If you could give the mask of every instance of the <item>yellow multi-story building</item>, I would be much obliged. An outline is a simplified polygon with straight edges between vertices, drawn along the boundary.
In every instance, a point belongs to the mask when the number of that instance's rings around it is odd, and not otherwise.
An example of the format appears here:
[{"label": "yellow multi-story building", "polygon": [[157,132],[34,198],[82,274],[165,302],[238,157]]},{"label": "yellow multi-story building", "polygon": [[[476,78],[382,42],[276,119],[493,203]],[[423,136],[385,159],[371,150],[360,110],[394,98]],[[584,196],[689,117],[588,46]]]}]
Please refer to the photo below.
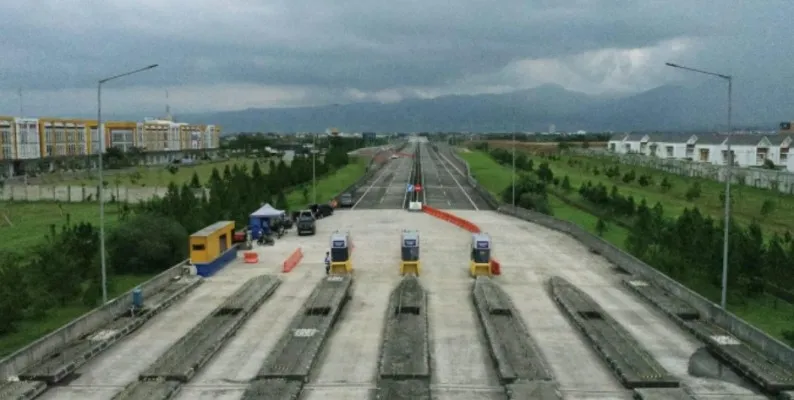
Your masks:
[{"label": "yellow multi-story building", "polygon": [[109,122],[104,124],[106,139],[106,143],[109,143],[113,147],[117,148],[124,152],[129,151],[134,147],[138,147],[136,142],[137,130],[138,130],[136,122]]},{"label": "yellow multi-story building", "polygon": [[48,118],[41,118],[38,125],[40,138],[40,151],[42,157],[52,157],[79,156],[89,154],[89,147],[87,136],[86,123],[89,121],[72,119]]},{"label": "yellow multi-story building", "polygon": [[99,128],[96,120],[59,118],[25,118],[0,116],[0,161],[60,157],[82,156],[100,153],[100,131],[104,138],[106,148],[116,147],[123,151],[129,151],[135,147],[147,152],[160,152],[188,150],[214,149],[219,147],[220,137],[220,130],[218,126],[180,123],[166,120],[147,119],[143,122],[119,121],[107,121]]}]

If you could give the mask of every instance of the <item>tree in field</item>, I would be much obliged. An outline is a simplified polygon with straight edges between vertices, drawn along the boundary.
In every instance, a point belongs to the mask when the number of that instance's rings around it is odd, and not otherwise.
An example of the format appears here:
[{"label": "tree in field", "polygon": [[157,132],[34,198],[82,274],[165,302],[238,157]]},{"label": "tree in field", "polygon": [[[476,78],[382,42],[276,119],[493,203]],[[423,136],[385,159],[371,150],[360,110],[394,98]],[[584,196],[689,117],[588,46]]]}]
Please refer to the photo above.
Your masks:
[{"label": "tree in field", "polygon": [[191,178],[190,185],[191,188],[195,188],[197,189],[202,187],[201,184],[200,180],[196,172],[194,171]]},{"label": "tree in field", "polygon": [[606,222],[601,218],[598,218],[595,228],[596,231],[599,236],[603,236],[604,233],[608,230],[608,226]]},{"label": "tree in field", "polygon": [[568,192],[569,194],[572,189],[570,181],[568,176],[566,175],[565,175],[561,184],[561,186],[563,190],[567,195]]},{"label": "tree in field", "polygon": [[118,227],[109,235],[107,244],[109,260],[117,273],[126,274],[145,274],[158,272],[187,258],[187,248],[188,232],[175,220],[164,215],[144,213],[133,216],[129,222]]}]

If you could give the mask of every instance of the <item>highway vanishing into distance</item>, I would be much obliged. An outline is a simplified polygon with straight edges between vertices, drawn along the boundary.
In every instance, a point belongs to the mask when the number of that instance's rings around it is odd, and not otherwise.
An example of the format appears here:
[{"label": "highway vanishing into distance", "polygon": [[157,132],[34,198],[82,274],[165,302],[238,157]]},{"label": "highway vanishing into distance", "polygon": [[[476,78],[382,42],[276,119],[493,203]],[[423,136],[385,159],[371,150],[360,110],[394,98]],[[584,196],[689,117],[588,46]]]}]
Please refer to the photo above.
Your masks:
[{"label": "highway vanishing into distance", "polygon": [[[375,399],[376,388],[391,394],[404,390],[412,394],[382,399],[494,400],[515,399],[630,399],[637,394],[626,381],[680,382],[683,391],[645,390],[644,399],[767,399],[755,387],[725,370],[722,380],[707,377],[714,359],[702,350],[704,344],[626,286],[623,273],[568,235],[493,211],[468,184],[464,173],[451,162],[452,155],[423,143],[412,143],[359,187],[354,207],[318,221],[316,236],[286,235],[271,247],[256,247],[261,262],[249,265],[237,260],[151,317],[144,325],[111,345],[36,397],[45,400],[176,399],[187,400],[288,399],[300,392],[300,399]],[[502,275],[488,280],[470,278],[468,268],[472,234],[426,213],[405,211],[406,187],[416,164],[424,183],[420,201],[473,222],[493,237],[494,256],[501,262]],[[613,331],[604,324],[596,334],[612,334],[614,350],[634,358],[645,370],[621,381],[586,337],[591,332],[577,324],[595,314],[622,327]],[[353,277],[326,280],[322,263],[332,231],[349,231],[353,242]],[[415,282],[407,282],[399,274],[401,232],[406,228],[420,231],[422,272]],[[282,273],[281,262],[300,246],[305,259],[290,273]],[[500,354],[510,362],[496,362],[493,340],[502,340]],[[417,358],[391,365],[387,360],[407,355]],[[184,277],[180,285],[192,285],[192,278]],[[544,389],[552,381],[559,392]],[[618,348],[624,339],[635,344]],[[578,309],[570,318],[565,310]],[[515,392],[505,391],[515,384]]]}]

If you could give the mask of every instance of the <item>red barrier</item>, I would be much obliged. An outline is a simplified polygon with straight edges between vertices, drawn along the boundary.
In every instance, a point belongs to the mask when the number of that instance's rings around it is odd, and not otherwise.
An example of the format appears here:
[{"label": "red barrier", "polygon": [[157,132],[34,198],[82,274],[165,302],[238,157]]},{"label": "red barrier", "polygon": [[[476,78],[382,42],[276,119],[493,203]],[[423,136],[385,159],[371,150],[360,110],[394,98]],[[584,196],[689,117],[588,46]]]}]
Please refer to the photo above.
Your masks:
[{"label": "red barrier", "polygon": [[302,249],[298,248],[283,262],[283,272],[286,273],[290,272],[292,270],[299,264],[303,257]]},{"label": "red barrier", "polygon": [[473,233],[477,233],[481,232],[480,228],[476,225],[470,222],[459,217],[441,210],[425,205],[424,204],[423,211],[424,211],[432,216],[453,224],[461,228]]},{"label": "red barrier", "polygon": [[497,259],[493,258],[491,260],[491,273],[496,276],[502,275],[501,274],[501,265],[500,263]]}]

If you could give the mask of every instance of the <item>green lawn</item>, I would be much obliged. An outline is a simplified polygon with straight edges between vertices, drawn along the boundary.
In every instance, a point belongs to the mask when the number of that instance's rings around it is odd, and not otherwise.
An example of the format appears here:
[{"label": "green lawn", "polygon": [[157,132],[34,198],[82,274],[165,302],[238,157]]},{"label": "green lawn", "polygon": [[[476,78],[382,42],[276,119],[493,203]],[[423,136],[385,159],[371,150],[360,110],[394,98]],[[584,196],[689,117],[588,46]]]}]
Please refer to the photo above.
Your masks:
[{"label": "green lawn", "polygon": [[[58,230],[65,223],[68,215],[73,223],[82,222],[89,222],[98,226],[99,220],[99,209],[97,203],[64,203],[58,204],[50,202],[0,202],[0,235],[3,239],[0,243],[0,251],[9,250],[24,251],[39,243],[48,232],[50,224],[55,224]],[[106,227],[111,227],[116,223],[118,212],[117,204],[109,204],[105,206]]]},{"label": "green lawn", "polygon": [[[222,173],[227,164],[230,168],[236,164],[245,165],[250,169],[255,159],[247,158],[235,158],[229,160],[214,162],[199,162],[195,164],[178,165],[178,171],[172,173],[167,169],[168,165],[146,166],[117,170],[108,170],[105,178],[112,186],[143,187],[164,187],[173,182],[180,184],[189,182],[194,172],[198,174],[202,184],[207,181],[214,167]],[[98,183],[97,171],[82,171],[75,173],[63,173],[59,172],[42,174],[39,178],[41,184],[50,185],[79,185],[93,186]],[[258,159],[262,171],[267,173],[269,161],[264,159]]]},{"label": "green lawn", "polygon": [[[735,301],[738,297],[729,295],[729,309],[733,313],[762,330],[774,336],[782,339],[781,332],[786,329],[791,329],[791,321],[794,317],[794,305],[766,296],[742,302]],[[469,163],[472,174],[487,189],[492,193],[500,193],[512,183],[511,169],[500,165],[484,152],[461,152],[460,156]],[[598,218],[591,214],[569,205],[553,195],[549,193],[549,201],[555,217],[574,223],[591,233],[595,233],[595,226]],[[588,176],[582,171],[568,166],[565,158],[550,164],[556,176],[568,174],[572,185],[577,188],[581,181],[592,180],[612,184],[610,180],[602,175],[594,178]],[[661,202],[669,214],[681,211],[685,206],[677,205],[674,194],[672,200],[654,189],[642,188],[638,185],[626,185],[637,200],[645,194],[655,195],[646,201]],[[621,227],[610,223],[603,237],[612,244],[624,249],[628,231]],[[692,282],[683,282],[686,286],[715,302],[719,301],[720,291],[718,287],[697,281]],[[744,202],[758,201],[761,194],[776,196],[770,192],[745,187],[739,192],[744,196],[751,195],[751,200],[739,199]],[[712,182],[704,182],[703,186],[704,198],[708,190],[715,191],[709,195],[717,197],[719,192],[713,190],[719,185]],[[675,180],[668,178],[674,186],[686,186],[684,178],[675,176]],[[654,170],[642,171],[642,173],[654,174],[654,179],[660,182],[662,172]],[[569,197],[576,202],[580,200],[578,194],[572,193]],[[621,193],[626,193],[623,186],[619,186]],[[711,201],[702,201],[707,205],[712,205]],[[679,194],[686,189],[677,189]]]},{"label": "green lawn", "polygon": [[[637,201],[643,198],[651,205],[657,202],[663,204],[667,215],[674,217],[681,214],[684,208],[692,208],[697,206],[700,210],[718,220],[722,219],[724,214],[724,202],[719,198],[724,189],[724,184],[708,179],[685,177],[653,169],[619,164],[608,158],[562,155],[559,160],[545,160],[538,157],[533,157],[536,166],[543,161],[548,162],[556,177],[568,176],[573,187],[578,188],[582,182],[590,180],[594,183],[602,183],[609,188],[615,184],[621,194],[633,196]],[[773,191],[735,184],[732,188],[732,216],[740,223],[745,225],[755,220],[763,227],[765,232],[794,232],[794,196]],[[652,177],[653,184],[643,187],[636,180],[628,184],[623,182],[620,177],[611,179],[604,175],[604,169],[617,165],[622,175],[634,169],[637,179],[641,175],[648,175]],[[691,201],[686,200],[685,194],[693,182],[699,182],[701,187],[701,196]],[[769,200],[774,204],[772,212],[762,216],[761,209],[765,200]],[[668,192],[664,192],[660,185],[665,177],[673,186]],[[597,175],[593,172],[596,167],[601,172]],[[577,165],[568,164],[573,160]]]},{"label": "green lawn", "polygon": [[[342,191],[357,181],[365,174],[369,159],[363,158],[356,158],[352,162],[327,176],[318,179],[316,188],[317,192],[317,202],[321,204],[326,203],[335,198]],[[299,210],[313,203],[313,192],[311,182],[302,188],[299,188],[287,194],[287,200],[291,210]]]}]

